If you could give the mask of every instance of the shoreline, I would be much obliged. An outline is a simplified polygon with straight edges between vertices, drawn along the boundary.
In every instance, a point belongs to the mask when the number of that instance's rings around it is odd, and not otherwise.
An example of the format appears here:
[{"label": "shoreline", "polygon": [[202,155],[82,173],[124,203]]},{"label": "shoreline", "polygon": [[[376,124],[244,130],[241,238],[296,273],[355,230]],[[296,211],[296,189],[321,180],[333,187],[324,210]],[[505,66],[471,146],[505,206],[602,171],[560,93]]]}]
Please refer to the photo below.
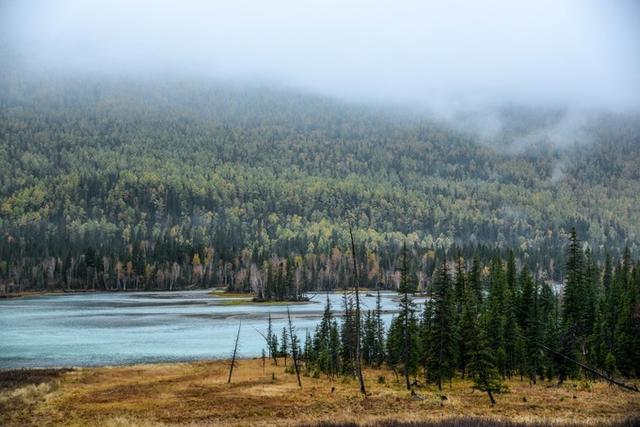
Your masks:
[{"label": "shoreline", "polygon": [[[66,295],[94,293],[132,293],[153,292],[166,293],[192,291],[207,291],[209,295],[221,296],[231,298],[255,298],[254,292],[227,292],[225,286],[215,286],[203,288],[197,287],[182,288],[170,290],[166,289],[129,289],[125,290],[121,289],[64,289],[42,290],[27,290],[19,292],[8,292],[0,293],[0,299],[6,299],[35,296]],[[345,289],[322,290],[314,290],[305,292],[308,294],[343,293]],[[375,296],[375,289],[361,287],[359,291],[368,293],[368,296]],[[390,289],[380,289],[381,293],[397,292]],[[414,296],[419,298],[428,296],[423,293],[415,293]],[[297,302],[295,301],[276,301],[279,302]],[[255,301],[262,303],[269,301]],[[306,301],[296,301],[300,303]]]},{"label": "shoreline", "polygon": [[[54,296],[76,295],[91,294],[109,294],[156,293],[166,293],[168,294],[182,292],[201,291],[212,297],[220,300],[219,306],[240,306],[244,305],[261,306],[278,306],[315,304],[321,300],[314,300],[315,296],[328,293],[342,293],[342,290],[330,290],[312,291],[308,292],[311,296],[303,300],[294,301],[284,300],[256,300],[255,295],[251,292],[228,292],[223,288],[215,287],[213,288],[192,288],[168,290],[164,289],[148,290],[66,290],[40,291],[28,291],[4,294],[0,294],[0,301],[27,298]],[[416,294],[414,297],[418,299],[425,297],[421,294]],[[395,291],[385,290],[381,292],[397,294]],[[368,297],[373,297],[373,294],[367,294]]]},{"label": "shoreline", "polygon": [[[249,299],[253,299],[255,296],[253,292],[227,292],[224,287],[211,287],[207,288],[186,288],[169,290],[167,289],[136,289],[132,290],[86,289],[76,289],[66,290],[62,289],[52,290],[32,290],[17,292],[4,293],[0,294],[0,300],[7,299],[46,296],[77,295],[82,294],[114,294],[121,293],[125,294],[130,293],[169,293],[195,291],[201,291],[205,292],[209,295],[222,298]],[[308,301],[281,301],[275,300],[271,301],[267,300],[263,301],[251,301],[257,304],[279,303],[281,304],[304,303],[313,302],[310,297]],[[340,293],[344,290],[338,289],[332,290],[317,290],[306,292],[310,294]],[[381,292],[396,292],[389,290],[384,290]],[[421,297],[417,293],[415,297]]]},{"label": "shoreline", "polygon": [[[89,294],[116,294],[120,293],[124,294],[135,293],[169,293],[195,291],[210,291],[206,293],[214,296],[218,294],[218,288],[190,288],[169,290],[165,289],[153,289],[143,290],[139,289],[129,290],[110,290],[98,289],[94,290],[90,289],[84,290],[80,289],[64,290],[38,291],[27,291],[10,293],[0,294],[0,300],[7,299],[31,297],[50,296],[76,295]],[[251,294],[246,294],[245,297],[249,298]],[[231,294],[237,298],[239,294]]]}]

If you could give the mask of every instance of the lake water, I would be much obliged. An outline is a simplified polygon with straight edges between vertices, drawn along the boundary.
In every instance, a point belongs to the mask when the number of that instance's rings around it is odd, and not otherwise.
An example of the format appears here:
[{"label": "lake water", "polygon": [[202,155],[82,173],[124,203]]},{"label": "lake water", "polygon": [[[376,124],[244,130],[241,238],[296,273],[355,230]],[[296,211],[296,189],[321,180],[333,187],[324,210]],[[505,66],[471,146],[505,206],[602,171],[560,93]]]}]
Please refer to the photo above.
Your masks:
[{"label": "lake water", "polygon": [[[264,346],[264,340],[257,330],[266,333],[268,314],[272,315],[274,328],[280,336],[282,327],[286,325],[286,306],[258,304],[230,305],[231,298],[216,297],[203,290],[176,292],[94,293],[17,298],[0,301],[0,369],[33,367],[94,366],[151,362],[230,358],[239,322],[242,321],[239,349],[240,357],[259,357]],[[312,333],[322,314],[326,298],[325,294],[314,295],[311,304],[289,305],[297,334],[303,339],[307,329]],[[382,302],[385,322],[387,326],[397,307],[396,293],[382,293]],[[342,309],[342,294],[329,294],[335,313]],[[375,308],[375,297],[363,296],[363,310]]]}]

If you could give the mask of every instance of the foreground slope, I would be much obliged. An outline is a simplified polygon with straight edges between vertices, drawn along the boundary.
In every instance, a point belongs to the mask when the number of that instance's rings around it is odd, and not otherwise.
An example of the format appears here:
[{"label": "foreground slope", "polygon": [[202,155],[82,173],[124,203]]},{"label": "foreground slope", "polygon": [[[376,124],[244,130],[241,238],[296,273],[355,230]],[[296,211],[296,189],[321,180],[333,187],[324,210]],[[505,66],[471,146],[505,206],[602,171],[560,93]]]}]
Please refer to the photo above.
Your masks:
[{"label": "foreground slope", "polygon": [[510,393],[497,396],[498,404],[492,408],[485,393],[473,392],[469,381],[455,380],[440,393],[434,387],[418,388],[419,399],[412,397],[389,370],[366,370],[368,394],[366,399],[359,394],[357,381],[302,377],[303,387],[299,389],[294,375],[285,373],[283,366],[275,367],[268,362],[264,369],[260,360],[242,360],[234,372],[232,384],[227,384],[228,362],[221,361],[180,364],[139,365],[124,367],[79,369],[60,373],[50,372],[51,379],[34,371],[22,371],[22,381],[9,381],[11,374],[1,373],[4,389],[0,393],[0,421],[4,425],[45,425],[54,424],[77,425],[97,424],[106,425],[296,425],[323,422],[346,422],[369,423],[381,420],[410,421],[441,420],[453,417],[484,417],[490,420],[570,424],[610,423],[640,416],[640,400],[637,393],[625,392],[602,383],[574,382],[558,387],[553,383],[541,382],[532,386],[526,381],[513,380],[508,382]]}]

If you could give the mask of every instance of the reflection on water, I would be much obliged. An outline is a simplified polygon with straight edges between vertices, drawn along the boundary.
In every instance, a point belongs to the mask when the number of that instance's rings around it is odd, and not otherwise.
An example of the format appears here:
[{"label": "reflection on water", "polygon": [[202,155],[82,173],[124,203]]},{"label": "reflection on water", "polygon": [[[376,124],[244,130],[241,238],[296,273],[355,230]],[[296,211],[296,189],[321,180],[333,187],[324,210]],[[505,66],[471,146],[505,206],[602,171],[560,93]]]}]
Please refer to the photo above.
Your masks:
[{"label": "reflection on water", "polygon": [[[242,329],[240,341],[240,355],[244,357],[259,356],[264,346],[263,337],[256,331],[266,331],[268,313],[272,315],[274,327],[278,332],[285,326],[286,306],[260,304],[228,305],[230,298],[216,298],[201,290],[177,292],[100,293],[34,297],[0,301],[0,369],[43,366],[84,366],[229,357],[239,322],[242,318]],[[289,305],[298,334],[303,340],[307,330],[312,332],[322,315],[326,295],[315,295],[310,304]],[[397,309],[396,294],[384,292],[382,300],[385,323],[389,322],[393,312]],[[335,312],[342,309],[342,294],[328,294]],[[363,296],[363,310],[375,308],[375,297]]]}]

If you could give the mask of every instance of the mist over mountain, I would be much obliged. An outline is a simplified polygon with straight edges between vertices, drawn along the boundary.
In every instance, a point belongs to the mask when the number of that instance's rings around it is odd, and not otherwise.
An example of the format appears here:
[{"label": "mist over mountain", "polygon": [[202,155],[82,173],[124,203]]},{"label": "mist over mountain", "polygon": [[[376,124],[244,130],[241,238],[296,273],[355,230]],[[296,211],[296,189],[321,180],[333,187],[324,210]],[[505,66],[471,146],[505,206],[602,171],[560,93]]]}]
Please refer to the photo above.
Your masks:
[{"label": "mist over mountain", "polygon": [[640,94],[640,8],[634,0],[610,2],[587,0],[517,2],[494,0],[481,2],[389,1],[315,1],[293,2],[274,0],[266,2],[240,1],[130,1],[31,0],[16,2],[3,1],[0,7],[3,45],[27,69],[76,75],[201,78],[274,84],[357,101],[405,105],[426,109],[441,115],[505,104],[618,109],[639,108]]}]

